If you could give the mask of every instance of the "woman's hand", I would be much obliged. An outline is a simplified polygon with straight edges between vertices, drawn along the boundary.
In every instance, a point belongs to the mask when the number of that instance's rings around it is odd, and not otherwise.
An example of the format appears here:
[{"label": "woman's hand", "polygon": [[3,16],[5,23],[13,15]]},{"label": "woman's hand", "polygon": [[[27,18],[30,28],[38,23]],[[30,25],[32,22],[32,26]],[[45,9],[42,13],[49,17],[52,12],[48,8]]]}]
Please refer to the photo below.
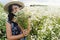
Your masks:
[{"label": "woman's hand", "polygon": [[26,28],[23,32],[24,36],[28,36],[28,34],[29,34],[27,29]]}]

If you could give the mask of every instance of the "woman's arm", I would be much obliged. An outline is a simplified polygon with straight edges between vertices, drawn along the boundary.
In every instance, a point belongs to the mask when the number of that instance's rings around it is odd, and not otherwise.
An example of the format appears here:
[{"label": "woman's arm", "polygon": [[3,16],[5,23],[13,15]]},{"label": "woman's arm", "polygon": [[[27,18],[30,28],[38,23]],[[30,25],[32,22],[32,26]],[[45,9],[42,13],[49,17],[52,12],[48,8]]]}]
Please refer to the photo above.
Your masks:
[{"label": "woman's arm", "polygon": [[30,25],[31,21],[29,17],[28,19],[28,30],[27,28],[28,34],[29,34],[31,30],[31,23]]},{"label": "woman's arm", "polygon": [[12,40],[16,39],[14,40],[19,39],[25,36],[24,35],[23,33],[18,35],[12,35],[11,26],[7,21],[6,26],[6,30],[7,38],[11,40]]}]

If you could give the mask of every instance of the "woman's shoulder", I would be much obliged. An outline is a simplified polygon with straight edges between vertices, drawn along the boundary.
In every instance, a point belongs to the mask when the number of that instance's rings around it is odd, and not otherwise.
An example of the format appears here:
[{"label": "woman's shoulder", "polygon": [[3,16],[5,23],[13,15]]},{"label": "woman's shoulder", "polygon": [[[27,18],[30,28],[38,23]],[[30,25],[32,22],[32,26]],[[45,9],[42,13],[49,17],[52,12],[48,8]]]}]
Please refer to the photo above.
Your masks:
[{"label": "woman's shoulder", "polygon": [[10,23],[8,22],[5,23],[8,25],[10,25]]},{"label": "woman's shoulder", "polygon": [[9,21],[8,22],[7,20],[6,25],[11,25]]}]

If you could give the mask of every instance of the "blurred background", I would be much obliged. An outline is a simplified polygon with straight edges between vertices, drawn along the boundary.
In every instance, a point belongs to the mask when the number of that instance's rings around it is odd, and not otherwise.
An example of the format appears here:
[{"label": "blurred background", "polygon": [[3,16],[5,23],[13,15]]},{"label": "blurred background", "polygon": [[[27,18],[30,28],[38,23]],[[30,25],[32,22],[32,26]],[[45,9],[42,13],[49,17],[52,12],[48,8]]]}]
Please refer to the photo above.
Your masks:
[{"label": "blurred background", "polygon": [[31,15],[31,21],[32,19],[31,26],[32,29],[29,36],[27,39],[28,40],[60,40],[60,0],[0,0],[0,40],[7,40],[6,35],[6,31],[5,24],[7,19],[7,15],[5,11],[4,13],[4,8],[3,10],[4,5],[11,1],[20,1],[24,3],[25,5],[24,9],[22,9],[26,12],[24,13]]}]

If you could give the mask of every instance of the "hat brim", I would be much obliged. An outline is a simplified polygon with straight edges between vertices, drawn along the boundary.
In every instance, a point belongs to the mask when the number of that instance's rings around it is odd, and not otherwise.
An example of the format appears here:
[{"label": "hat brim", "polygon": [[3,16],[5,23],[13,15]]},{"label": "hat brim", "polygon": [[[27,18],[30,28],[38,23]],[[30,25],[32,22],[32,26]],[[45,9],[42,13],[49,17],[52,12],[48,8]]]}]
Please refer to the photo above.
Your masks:
[{"label": "hat brim", "polygon": [[23,5],[25,4],[19,1],[13,1],[8,3],[4,6],[5,13],[6,12],[8,12],[8,6],[13,4],[17,4],[21,6],[21,9],[23,9],[25,5]]}]

